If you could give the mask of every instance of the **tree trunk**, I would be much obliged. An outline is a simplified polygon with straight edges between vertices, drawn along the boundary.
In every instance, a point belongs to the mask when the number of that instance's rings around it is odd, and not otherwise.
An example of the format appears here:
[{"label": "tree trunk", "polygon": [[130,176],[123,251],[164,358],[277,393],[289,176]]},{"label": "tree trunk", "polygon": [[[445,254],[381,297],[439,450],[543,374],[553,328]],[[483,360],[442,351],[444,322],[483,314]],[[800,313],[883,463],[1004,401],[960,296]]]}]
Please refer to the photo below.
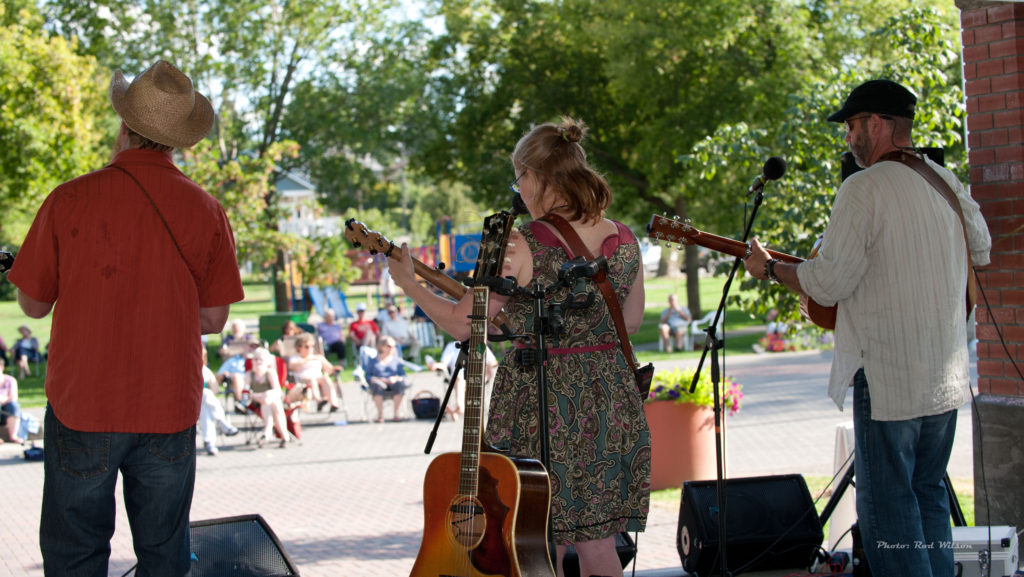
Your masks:
[{"label": "tree trunk", "polygon": [[[701,317],[701,308],[699,288],[699,254],[697,245],[686,245],[684,252],[684,257],[682,270],[686,276],[687,307],[693,318]],[[680,219],[687,220],[687,206],[686,199],[681,195],[675,199],[675,210]]]},{"label": "tree trunk", "polygon": [[279,250],[277,259],[273,268],[273,277],[275,308],[275,312],[290,312],[292,309],[290,267],[287,266],[287,256],[284,251]]}]

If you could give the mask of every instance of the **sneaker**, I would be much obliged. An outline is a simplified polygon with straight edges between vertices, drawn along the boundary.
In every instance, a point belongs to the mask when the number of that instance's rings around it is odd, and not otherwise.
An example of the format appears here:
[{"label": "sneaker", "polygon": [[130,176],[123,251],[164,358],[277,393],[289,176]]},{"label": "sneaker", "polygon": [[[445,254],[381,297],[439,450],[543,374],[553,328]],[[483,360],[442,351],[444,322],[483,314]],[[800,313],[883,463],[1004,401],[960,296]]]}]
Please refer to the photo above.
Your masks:
[{"label": "sneaker", "polygon": [[221,423],[219,426],[221,433],[227,436],[234,436],[239,433],[239,429],[229,424]]},{"label": "sneaker", "polygon": [[234,404],[235,414],[245,414],[249,411],[244,404],[240,401],[235,401]]},{"label": "sneaker", "polygon": [[206,453],[211,456],[216,456],[219,451],[212,443],[205,443],[204,446]]}]

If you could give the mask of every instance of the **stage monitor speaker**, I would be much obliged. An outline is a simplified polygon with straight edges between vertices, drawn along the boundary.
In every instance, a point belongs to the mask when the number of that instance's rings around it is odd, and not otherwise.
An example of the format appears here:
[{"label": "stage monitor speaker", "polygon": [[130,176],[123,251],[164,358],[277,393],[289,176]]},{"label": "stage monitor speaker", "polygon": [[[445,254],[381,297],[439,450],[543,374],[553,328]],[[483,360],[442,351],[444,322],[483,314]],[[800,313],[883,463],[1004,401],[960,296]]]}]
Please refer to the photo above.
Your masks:
[{"label": "stage monitor speaker", "polygon": [[[823,540],[822,527],[804,479],[799,475],[772,476],[726,479],[725,486],[726,503],[727,569],[731,572],[809,567]],[[703,481],[684,482],[677,534],[677,546],[684,570],[702,577],[722,573],[719,550],[718,497],[716,480]]]},{"label": "stage monitor speaker", "polygon": [[[626,568],[636,554],[636,547],[634,542],[628,533],[621,532],[615,535],[615,541],[616,551],[623,568]],[[563,569],[565,577],[579,577],[579,560],[576,552],[574,546],[570,545],[567,549],[563,562]]]},{"label": "stage monitor speaker", "polygon": [[276,535],[260,515],[252,514],[233,517],[196,521],[190,523],[190,538],[193,557],[190,577],[263,577],[298,576],[299,572],[285,551]]}]

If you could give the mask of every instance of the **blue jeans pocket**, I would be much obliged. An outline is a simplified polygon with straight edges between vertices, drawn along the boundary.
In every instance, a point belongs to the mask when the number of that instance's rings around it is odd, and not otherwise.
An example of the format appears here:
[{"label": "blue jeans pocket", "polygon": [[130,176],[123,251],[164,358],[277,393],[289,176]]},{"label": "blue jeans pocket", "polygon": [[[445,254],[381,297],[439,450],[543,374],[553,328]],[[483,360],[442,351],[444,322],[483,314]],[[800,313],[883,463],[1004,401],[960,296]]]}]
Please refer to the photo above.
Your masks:
[{"label": "blue jeans pocket", "polygon": [[109,469],[110,443],[110,433],[93,433],[76,431],[68,428],[58,422],[54,418],[58,428],[58,445],[61,469],[69,475],[83,479],[91,478],[106,473]]},{"label": "blue jeans pocket", "polygon": [[190,457],[193,453],[195,448],[195,426],[175,434],[166,434],[152,435],[149,441],[148,448],[150,454],[171,463],[177,462]]}]

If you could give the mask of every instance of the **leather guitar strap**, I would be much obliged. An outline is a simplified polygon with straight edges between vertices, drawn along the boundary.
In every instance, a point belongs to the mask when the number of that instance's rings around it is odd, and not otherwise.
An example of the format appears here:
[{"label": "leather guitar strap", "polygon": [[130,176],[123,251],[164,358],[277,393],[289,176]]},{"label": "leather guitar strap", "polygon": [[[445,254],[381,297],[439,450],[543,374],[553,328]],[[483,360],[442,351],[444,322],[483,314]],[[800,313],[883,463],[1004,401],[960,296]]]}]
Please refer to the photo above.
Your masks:
[{"label": "leather guitar strap", "polygon": [[955,194],[945,180],[922,159],[914,155],[898,149],[884,155],[879,160],[892,160],[903,164],[913,169],[927,181],[946,201],[954,211],[961,223],[967,254],[968,283],[967,281],[968,314],[970,314],[970,309],[977,301],[977,282],[970,251],[962,208]]},{"label": "leather guitar strap", "polygon": [[[637,363],[624,323],[624,317],[620,305],[604,269],[602,269],[592,278],[600,289],[603,295],[615,325],[625,357],[633,366],[635,371]],[[572,227],[563,217],[552,212],[539,219],[555,226],[566,240],[574,256],[582,256],[588,260],[594,260],[593,256]]]}]

